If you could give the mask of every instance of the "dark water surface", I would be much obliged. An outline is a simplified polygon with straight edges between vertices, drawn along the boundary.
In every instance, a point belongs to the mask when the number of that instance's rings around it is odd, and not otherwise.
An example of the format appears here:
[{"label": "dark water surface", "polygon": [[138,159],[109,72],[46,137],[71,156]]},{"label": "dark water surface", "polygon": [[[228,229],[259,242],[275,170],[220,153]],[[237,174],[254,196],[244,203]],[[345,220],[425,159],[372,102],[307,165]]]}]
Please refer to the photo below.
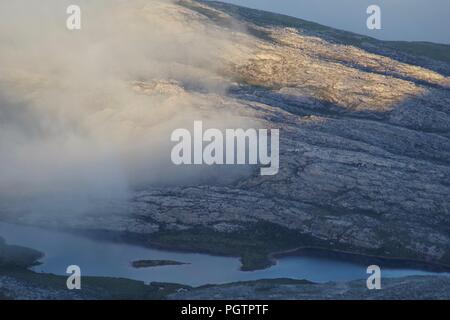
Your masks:
[{"label": "dark water surface", "polygon": [[[240,281],[275,278],[282,278],[305,279],[316,282],[341,281],[361,279],[367,279],[366,269],[368,265],[355,262],[321,256],[292,256],[280,258],[275,266],[264,270],[245,272],[239,270],[240,263],[238,258],[213,256],[204,254],[190,253],[183,253],[151,249],[133,245],[99,241],[81,236],[60,232],[44,230],[40,228],[0,223],[0,236],[6,239],[7,243],[29,247],[45,253],[45,257],[41,260],[42,264],[33,268],[34,271],[64,275],[68,265],[79,265],[83,275],[118,277],[133,279],[148,282],[170,282],[197,286],[207,284],[219,284]],[[131,267],[131,262],[136,260],[169,260],[190,263],[185,265],[166,266],[138,269]],[[412,268],[381,268],[383,277],[397,277],[413,275],[428,275],[434,273]]]}]

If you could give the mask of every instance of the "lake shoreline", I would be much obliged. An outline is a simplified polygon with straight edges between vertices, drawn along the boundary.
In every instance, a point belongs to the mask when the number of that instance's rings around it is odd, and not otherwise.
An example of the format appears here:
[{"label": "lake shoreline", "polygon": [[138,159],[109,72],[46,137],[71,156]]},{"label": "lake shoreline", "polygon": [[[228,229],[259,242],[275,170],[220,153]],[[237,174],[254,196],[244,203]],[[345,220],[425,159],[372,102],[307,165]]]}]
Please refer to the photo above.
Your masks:
[{"label": "lake shoreline", "polygon": [[289,257],[306,256],[323,257],[331,258],[355,263],[364,264],[368,266],[373,264],[380,265],[391,268],[408,268],[437,273],[445,273],[450,272],[450,265],[439,263],[420,260],[391,257],[376,255],[356,253],[349,251],[315,247],[298,247],[294,249],[271,253],[268,258],[276,261],[280,258]]},{"label": "lake shoreline", "polygon": [[[395,257],[389,257],[378,255],[360,253],[344,250],[326,248],[318,246],[301,246],[290,249],[272,251],[268,252],[264,255],[265,260],[260,264],[258,268],[243,268],[242,258],[237,254],[223,254],[223,252],[217,251],[212,247],[204,250],[199,250],[186,244],[180,245],[176,243],[161,243],[149,241],[147,236],[131,234],[124,232],[113,232],[102,230],[90,230],[72,229],[66,228],[62,229],[37,227],[44,230],[61,232],[88,238],[88,239],[127,245],[135,245],[142,248],[167,251],[173,253],[182,253],[201,254],[219,257],[227,257],[240,259],[242,264],[240,270],[247,272],[266,270],[273,266],[278,264],[279,259],[287,257],[300,257],[323,258],[338,260],[344,262],[352,262],[356,264],[369,266],[375,264],[381,267],[396,269],[411,269],[422,271],[437,273],[443,273],[450,272],[450,266],[445,264],[420,260]],[[15,224],[19,226],[28,226],[30,225]]]},{"label": "lake shoreline", "polygon": [[[450,272],[450,265],[442,263],[409,258],[393,257],[356,252],[345,250],[326,248],[318,246],[301,246],[290,249],[269,252],[266,256],[267,260],[265,266],[261,268],[249,269],[240,269],[248,272],[268,269],[276,264],[280,258],[289,257],[326,257],[368,266],[374,264],[383,265],[394,269],[407,268],[416,269],[429,272],[442,273]],[[115,232],[76,230],[68,230],[68,232],[85,236],[102,241],[109,241],[136,245],[145,248],[169,251],[175,253],[195,253],[215,256],[237,258],[241,259],[238,254],[223,254],[216,251],[212,248],[205,250],[192,249],[186,248],[186,245],[181,246],[176,244],[166,243],[165,244],[150,242],[146,239],[125,233],[116,234]]]}]

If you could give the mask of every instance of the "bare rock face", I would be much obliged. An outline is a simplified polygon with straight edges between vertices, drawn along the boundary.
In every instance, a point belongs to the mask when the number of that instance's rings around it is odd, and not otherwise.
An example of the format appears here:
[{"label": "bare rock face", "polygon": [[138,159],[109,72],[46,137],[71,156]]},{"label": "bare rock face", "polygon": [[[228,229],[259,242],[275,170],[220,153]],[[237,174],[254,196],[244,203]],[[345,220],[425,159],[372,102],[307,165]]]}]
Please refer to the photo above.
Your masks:
[{"label": "bare rock face", "polygon": [[[169,12],[181,24],[213,29],[228,35],[226,49],[216,55],[219,67],[209,76],[221,84],[223,90],[193,88],[179,79],[173,81],[158,79],[145,82],[137,79],[130,84],[138,94],[163,96],[169,99],[178,95],[198,101],[199,115],[204,111],[201,101],[214,102],[212,112],[226,110],[238,118],[252,120],[260,128],[280,128],[280,172],[275,177],[261,177],[256,170],[230,183],[203,183],[180,186],[150,186],[136,191],[118,214],[107,216],[88,212],[85,218],[53,217],[56,224],[82,229],[91,228],[147,234],[157,232],[161,226],[183,230],[199,226],[226,233],[257,221],[267,221],[329,243],[328,249],[345,248],[353,252],[403,258],[410,258],[450,264],[450,67],[448,63],[396,50],[391,44],[323,27],[295,19],[225,4],[183,0],[171,5]],[[41,221],[40,215],[20,214],[15,219],[26,223]],[[308,243],[293,243],[291,247],[308,246]]]},{"label": "bare rock face", "polygon": [[243,63],[234,63],[230,56],[222,72],[236,80],[223,99],[231,100],[238,114],[250,110],[262,127],[281,129],[281,171],[276,177],[262,177],[256,174],[231,186],[197,186],[150,190],[137,194],[132,204],[140,215],[151,217],[154,222],[162,224],[176,223],[187,226],[201,225],[213,227],[219,222],[231,223],[263,220],[272,222],[331,243],[330,248],[350,247],[355,251],[449,263],[450,179],[450,97],[448,73],[433,70],[450,70],[447,64],[425,59],[427,67],[405,62],[413,61],[414,57],[392,51],[385,55],[383,42],[376,43],[369,52],[358,47],[344,44],[333,33],[298,27],[284,27],[265,17],[265,13],[217,3],[211,8],[202,3],[181,1],[180,4],[201,13],[225,28],[228,21],[237,21],[257,35],[236,43],[237,47],[250,45],[255,54]]}]

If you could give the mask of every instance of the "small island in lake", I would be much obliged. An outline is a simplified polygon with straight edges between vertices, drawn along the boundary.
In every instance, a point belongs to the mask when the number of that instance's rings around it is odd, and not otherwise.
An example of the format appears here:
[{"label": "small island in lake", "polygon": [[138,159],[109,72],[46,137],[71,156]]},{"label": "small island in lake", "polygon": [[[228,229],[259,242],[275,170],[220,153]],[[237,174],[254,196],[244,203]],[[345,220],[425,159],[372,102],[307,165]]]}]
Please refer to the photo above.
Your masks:
[{"label": "small island in lake", "polygon": [[176,261],[168,260],[138,260],[132,262],[132,266],[135,268],[145,268],[162,266],[179,265],[184,265],[189,263],[185,263]]}]

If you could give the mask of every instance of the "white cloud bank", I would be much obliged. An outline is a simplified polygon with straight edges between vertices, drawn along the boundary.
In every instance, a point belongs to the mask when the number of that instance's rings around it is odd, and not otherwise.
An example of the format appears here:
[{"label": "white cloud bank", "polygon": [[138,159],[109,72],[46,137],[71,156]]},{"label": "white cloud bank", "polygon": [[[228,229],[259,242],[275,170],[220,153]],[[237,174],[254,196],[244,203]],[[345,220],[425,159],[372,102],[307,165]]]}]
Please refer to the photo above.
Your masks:
[{"label": "white cloud bank", "polygon": [[[219,127],[236,126],[241,120],[216,107],[214,96],[226,89],[226,83],[218,76],[223,56],[234,50],[227,34],[205,24],[192,12],[167,1],[145,0],[112,0],[76,1],[82,10],[82,31],[70,31],[66,29],[66,8],[75,1],[48,0],[0,0],[0,198],[4,202],[23,203],[33,210],[86,210],[93,202],[127,197],[130,190],[148,185],[167,183],[194,183],[210,178],[206,173],[176,171],[170,161],[170,132],[175,128],[191,126],[195,119],[203,119]],[[186,91],[183,87],[195,88],[207,94],[197,94]]]}]

